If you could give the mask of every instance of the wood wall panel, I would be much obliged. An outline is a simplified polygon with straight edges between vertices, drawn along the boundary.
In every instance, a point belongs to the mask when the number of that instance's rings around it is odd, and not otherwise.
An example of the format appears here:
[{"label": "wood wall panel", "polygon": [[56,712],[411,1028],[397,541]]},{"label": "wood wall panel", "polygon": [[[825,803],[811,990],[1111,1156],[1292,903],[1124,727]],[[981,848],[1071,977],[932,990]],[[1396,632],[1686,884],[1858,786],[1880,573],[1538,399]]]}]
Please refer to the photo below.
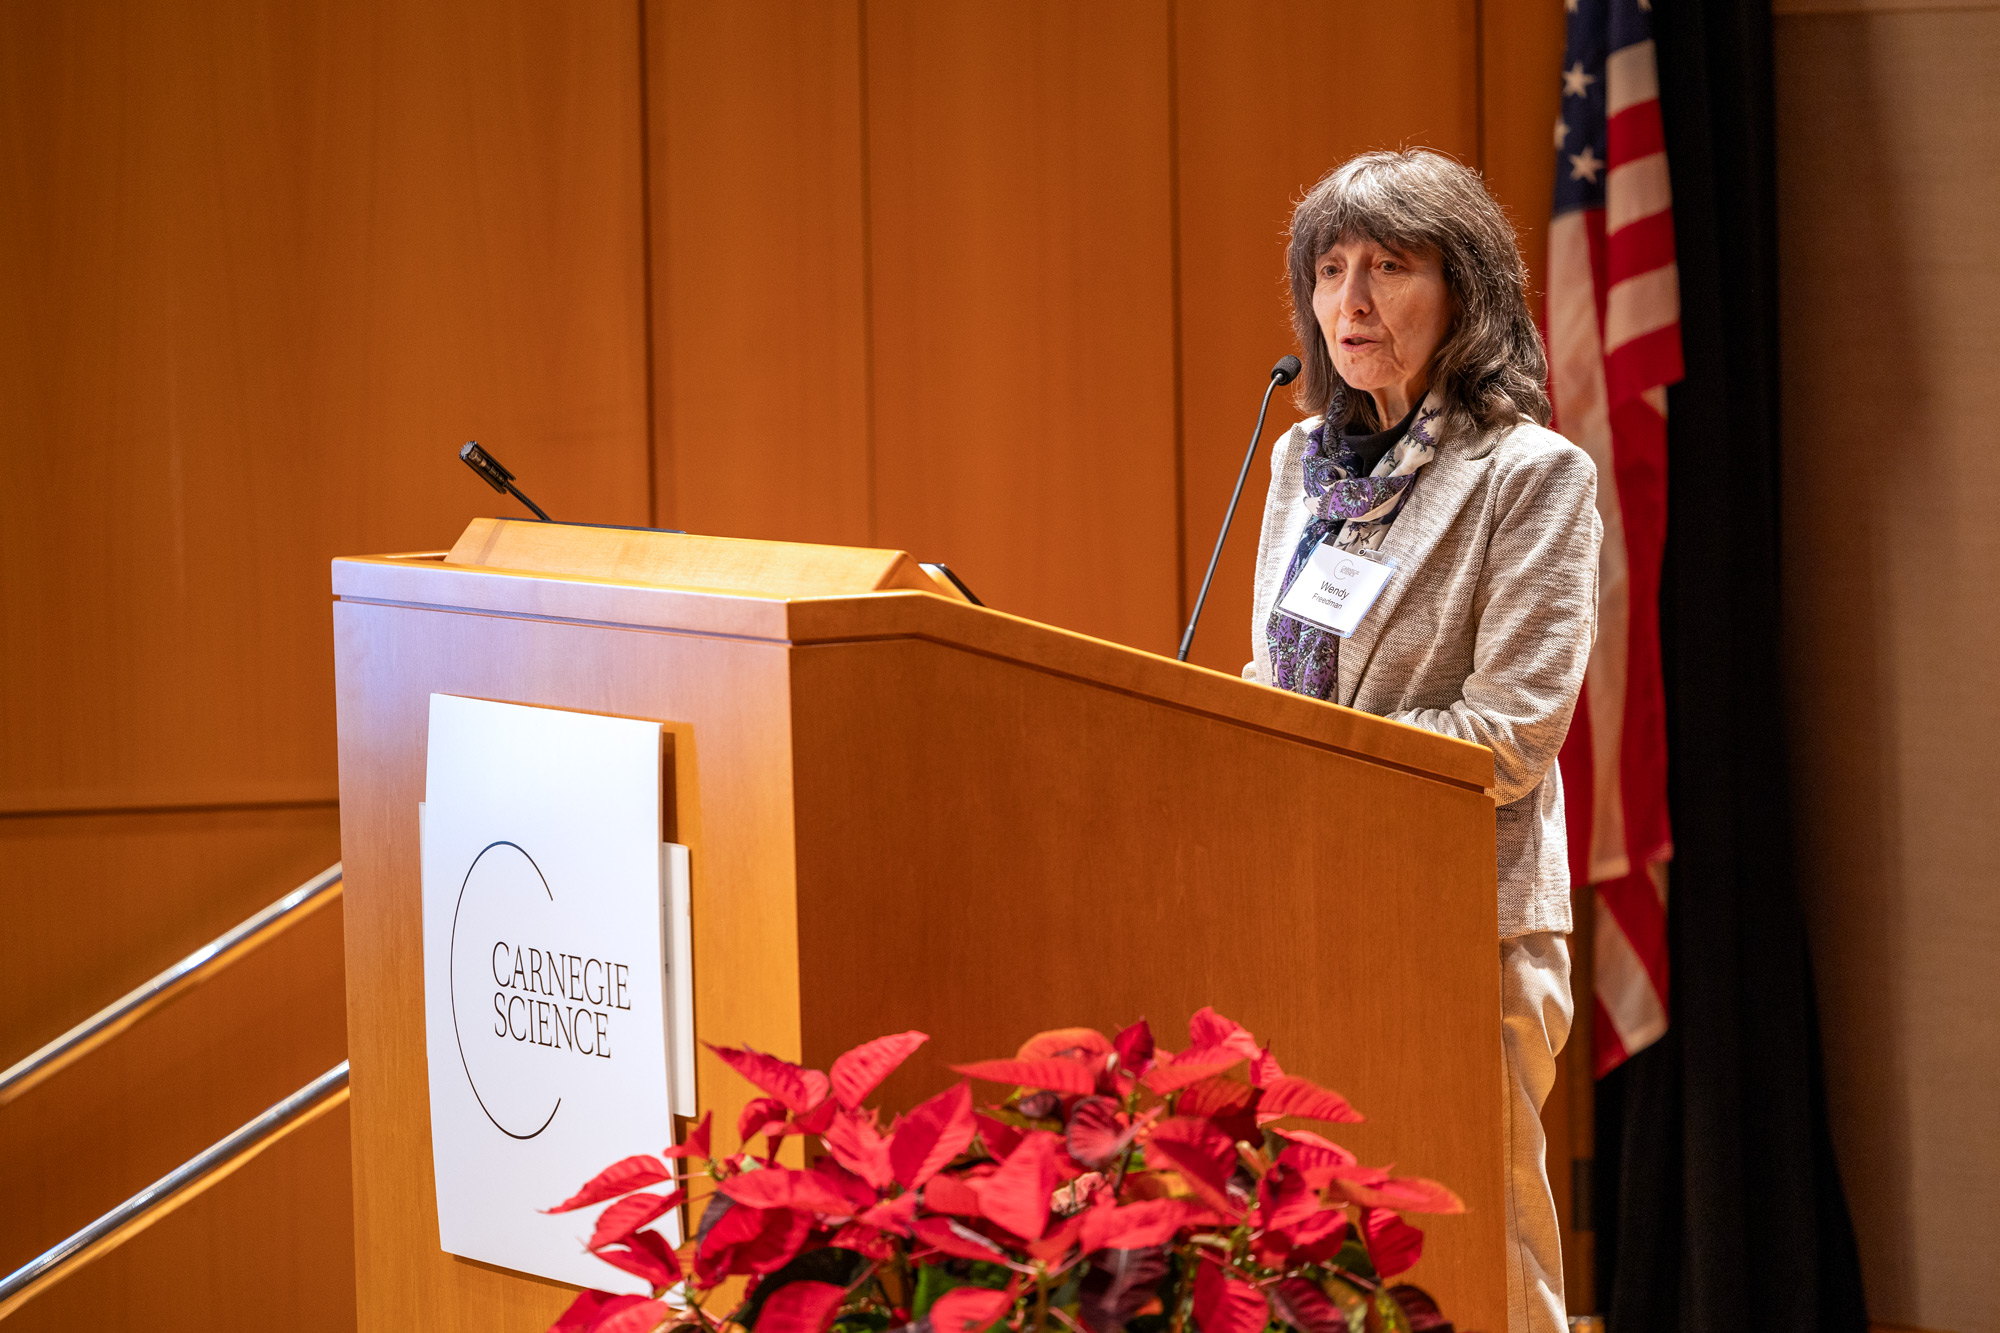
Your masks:
[{"label": "wood wall panel", "polygon": [[872,546],[861,33],[859,4],[792,0],[704,0],[700,3],[648,0],[646,18],[653,301],[657,523],[700,533]]},{"label": "wood wall panel", "polygon": [[302,1127],[163,1220],[8,1316],[7,1333],[70,1333],[83,1329],[148,1329],[210,1333],[350,1333],[356,1325],[350,1178],[348,1172],[348,1110],[341,1106]]},{"label": "wood wall panel", "polygon": [[32,948],[13,948],[0,978],[0,1067],[6,1067],[283,895],[340,858],[338,810],[330,804],[294,809],[0,818],[0,912],[9,941],[33,941]]},{"label": "wood wall panel", "polygon": [[1547,263],[1547,229],[1551,213],[1556,161],[1552,130],[1561,106],[1560,72],[1566,37],[1566,12],[1561,4],[1516,2],[1504,4],[1482,4],[1480,13],[1482,117],[1479,162],[1489,187],[1514,224],[1531,277],[1530,304],[1539,321],[1542,314]]},{"label": "wood wall panel", "polygon": [[1968,1333],[2000,1333],[2000,1307],[1987,1238],[2000,1230],[2000,984],[1992,961],[2000,946],[2000,845],[1991,834],[1995,793],[2000,790],[2000,708],[1990,683],[2000,643],[2000,456],[1992,442],[2000,402],[2000,237],[1992,222],[2000,200],[2000,8],[1912,13],[1801,13],[1775,21],[1782,383],[1786,680],[1804,904],[1811,928],[1832,1132],[1853,1212],[1871,1315],[1887,1323]]},{"label": "wood wall panel", "polygon": [[[322,908],[0,1109],[0,1183],[7,1205],[0,1213],[0,1271],[10,1272],[203,1151],[340,1062],[346,1054],[341,906]],[[254,1244],[255,1233],[245,1232],[236,1242]]]},{"label": "wood wall panel", "polygon": [[1156,652],[1172,650],[1178,620],[1169,53],[1167,6],[1160,0],[1091,4],[879,1],[868,5],[866,41],[872,284],[877,541],[954,565],[990,605]]},{"label": "wood wall panel", "polygon": [[[1427,145],[1476,163],[1479,119],[1475,0],[1428,0],[1397,6],[1264,1],[1248,7],[1219,0],[1190,0],[1177,6],[1181,338],[1185,461],[1183,578],[1190,603],[1198,590],[1273,362],[1294,348],[1284,261],[1291,208],[1313,183],[1351,154],[1372,149]],[[1269,484],[1269,442],[1302,415],[1282,389],[1274,396],[1264,439],[1209,598],[1191,660],[1234,673],[1250,658],[1251,585],[1258,520]]]},{"label": "wood wall panel", "polygon": [[10,204],[0,212],[0,474],[11,517],[0,533],[0,809],[63,809],[332,799],[331,637],[324,606],[327,560],[339,551],[431,545],[499,502],[450,456],[466,437],[486,439],[555,514],[643,523],[648,507],[636,6],[554,8],[523,0],[297,5],[270,0],[72,5],[47,0],[0,8],[0,157]]}]

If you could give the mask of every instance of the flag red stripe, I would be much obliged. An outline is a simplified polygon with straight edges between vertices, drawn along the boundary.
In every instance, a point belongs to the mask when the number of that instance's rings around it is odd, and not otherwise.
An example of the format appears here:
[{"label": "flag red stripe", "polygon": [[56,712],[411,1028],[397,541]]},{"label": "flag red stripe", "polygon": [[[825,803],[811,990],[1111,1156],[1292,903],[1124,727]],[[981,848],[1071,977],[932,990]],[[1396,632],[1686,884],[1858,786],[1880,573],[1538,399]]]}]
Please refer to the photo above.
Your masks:
[{"label": "flag red stripe", "polygon": [[1611,283],[1675,263],[1676,255],[1672,213],[1662,212],[1638,220],[1607,236],[1607,272]]},{"label": "flag red stripe", "polygon": [[1596,885],[1596,909],[1610,912],[1644,966],[1664,1007],[1668,994],[1666,916],[1649,871],[1641,867],[1625,877]]},{"label": "flag red stripe", "polygon": [[1630,606],[1651,612],[1631,615],[1628,630],[1628,658],[1620,757],[1621,791],[1627,851],[1634,871],[1671,855],[1671,837],[1665,781],[1666,725],[1657,612],[1661,565],[1666,537],[1667,449],[1666,420],[1644,399],[1631,399],[1611,411],[1616,481],[1624,526]]},{"label": "flag red stripe", "polygon": [[1648,389],[1678,382],[1684,375],[1678,322],[1633,338],[1605,357],[1606,398],[1613,407],[1637,397]]},{"label": "flag red stripe", "polygon": [[1610,117],[1607,123],[1607,161],[1611,168],[1666,150],[1659,102],[1655,99],[1637,103]]}]

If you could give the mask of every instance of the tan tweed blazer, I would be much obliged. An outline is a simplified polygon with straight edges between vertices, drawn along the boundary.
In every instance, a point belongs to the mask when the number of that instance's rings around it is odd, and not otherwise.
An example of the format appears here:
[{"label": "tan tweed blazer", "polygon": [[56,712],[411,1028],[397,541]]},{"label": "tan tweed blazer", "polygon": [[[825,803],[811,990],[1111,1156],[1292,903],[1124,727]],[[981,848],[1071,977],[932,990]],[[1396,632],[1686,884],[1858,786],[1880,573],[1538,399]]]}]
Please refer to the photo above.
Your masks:
[{"label": "tan tweed blazer", "polygon": [[[1593,460],[1563,437],[1524,419],[1514,427],[1442,441],[1380,548],[1400,563],[1375,605],[1339,649],[1336,703],[1486,746],[1494,754],[1500,936],[1572,928],[1563,797],[1556,760],[1580,692],[1596,628],[1598,556],[1602,536]],[[1315,418],[1294,426],[1275,446],[1257,561],[1252,629],[1254,658],[1242,674],[1254,681],[1271,681],[1265,627],[1308,517],[1301,462]]]}]

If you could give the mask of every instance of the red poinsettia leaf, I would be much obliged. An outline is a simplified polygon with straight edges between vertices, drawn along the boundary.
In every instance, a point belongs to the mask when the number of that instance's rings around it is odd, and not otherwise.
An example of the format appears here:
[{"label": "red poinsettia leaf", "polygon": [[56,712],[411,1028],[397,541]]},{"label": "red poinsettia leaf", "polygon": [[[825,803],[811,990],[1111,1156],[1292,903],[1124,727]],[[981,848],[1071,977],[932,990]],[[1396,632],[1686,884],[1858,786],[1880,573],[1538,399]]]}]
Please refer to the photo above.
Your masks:
[{"label": "red poinsettia leaf", "polygon": [[1333,1168],[1332,1178],[1338,1182],[1341,1193],[1354,1202],[1369,1207],[1394,1209],[1399,1211],[1435,1214],[1452,1214],[1465,1212],[1464,1203],[1448,1188],[1437,1182],[1417,1177],[1395,1177],[1376,1181],[1365,1168]]},{"label": "red poinsettia leaf", "polygon": [[1169,1198],[1143,1201],[1122,1206],[1095,1207],[1084,1212],[1079,1242],[1085,1254],[1107,1249],[1125,1250],[1142,1249],[1165,1244],[1182,1229],[1217,1219],[1212,1211],[1190,1200]]},{"label": "red poinsettia leaf", "polygon": [[1288,1233],[1297,1225],[1321,1211],[1322,1206],[1317,1193],[1302,1174],[1278,1165],[1268,1171],[1258,1183],[1258,1195],[1262,1224],[1266,1230]]},{"label": "red poinsettia leaf", "polygon": [[992,1060],[950,1067],[956,1072],[985,1081],[1044,1089],[1065,1094],[1090,1094],[1096,1089],[1096,1073],[1091,1067],[1077,1060],[1056,1057],[1038,1059]]},{"label": "red poinsettia leaf", "polygon": [[1203,1079],[1186,1087],[1176,1104],[1176,1114],[1217,1120],[1230,1118],[1246,1112],[1260,1096],[1256,1088],[1226,1077],[1216,1076]]},{"label": "red poinsettia leaf", "polygon": [[1364,1118],[1340,1095],[1301,1077],[1288,1075],[1272,1080],[1265,1088],[1256,1113],[1260,1124],[1283,1117],[1292,1116],[1331,1122],[1358,1123]]},{"label": "red poinsettia leaf", "polygon": [[1370,1259],[1379,1275],[1385,1280],[1400,1275],[1414,1266],[1421,1257],[1424,1239],[1422,1232],[1406,1222],[1392,1210],[1372,1207],[1362,1209],[1361,1228]]},{"label": "red poinsettia leaf", "polygon": [[678,1258],[658,1231],[642,1231],[633,1234],[625,1246],[610,1246],[594,1251],[600,1259],[644,1279],[656,1288],[671,1286],[679,1282],[681,1274]]},{"label": "red poinsettia leaf", "polygon": [[1225,1188],[1236,1162],[1235,1146],[1208,1121],[1178,1116],[1158,1123],[1145,1144],[1149,1166],[1166,1165],[1177,1171],[1205,1203],[1230,1217],[1240,1216],[1243,1208],[1229,1198]]},{"label": "red poinsettia leaf", "polygon": [[1037,1131],[1027,1134],[998,1170],[975,1185],[983,1215],[1017,1236],[1030,1241],[1038,1239],[1046,1232],[1053,1193],[1060,1175],[1056,1157],[1062,1140],[1051,1132]]},{"label": "red poinsettia leaf", "polygon": [[928,1317],[936,1333],[979,1333],[993,1324],[1013,1305],[1016,1287],[998,1290],[967,1286],[952,1289],[936,1300],[931,1306]]},{"label": "red poinsettia leaf", "polygon": [[822,1173],[781,1168],[770,1168],[738,1174],[720,1183],[718,1191],[741,1205],[759,1209],[797,1209],[833,1217],[853,1216],[863,1206],[847,1195]]},{"label": "red poinsettia leaf", "polygon": [[996,1161],[1002,1160],[1011,1153],[1026,1131],[984,1114],[976,1114],[978,1134],[987,1151]]},{"label": "red poinsettia leaf", "polygon": [[1140,1078],[1141,1083],[1157,1095],[1162,1096],[1224,1073],[1244,1061],[1244,1056],[1225,1053],[1222,1059],[1190,1060],[1186,1057],[1191,1053],[1185,1053],[1170,1063],[1157,1064]]},{"label": "red poinsettia leaf", "polygon": [[650,1333],[674,1312],[664,1301],[653,1299],[642,1299],[634,1304],[623,1307],[591,1326],[590,1333]]},{"label": "red poinsettia leaf", "polygon": [[1273,1132],[1287,1142],[1279,1155],[1278,1162],[1303,1173],[1315,1188],[1323,1188],[1333,1177],[1334,1169],[1356,1166],[1358,1161],[1350,1151],[1310,1131],[1282,1130]]},{"label": "red poinsettia leaf", "polygon": [[1264,1088],[1274,1081],[1284,1076],[1282,1068],[1266,1047],[1251,1059],[1249,1071],[1253,1087]]},{"label": "red poinsettia leaf", "polygon": [[1317,1285],[1303,1278],[1292,1278],[1280,1281],[1269,1291],[1269,1303],[1272,1310],[1284,1322],[1300,1333],[1348,1333],[1349,1325],[1345,1317]]},{"label": "red poinsettia leaf", "polygon": [[1193,1312],[1201,1333],[1262,1333],[1270,1321],[1271,1313],[1264,1296],[1251,1284],[1225,1275],[1217,1262],[1205,1259],[1198,1264],[1193,1296]]},{"label": "red poinsettia leaf", "polygon": [[1413,1285],[1400,1284],[1389,1289],[1389,1295],[1402,1309],[1413,1333],[1450,1333],[1453,1325],[1444,1316],[1437,1303],[1427,1292]]},{"label": "red poinsettia leaf", "polygon": [[1189,1019],[1189,1038],[1191,1048],[1228,1047],[1246,1058],[1253,1058],[1259,1053],[1260,1043],[1242,1025],[1219,1014],[1211,1007],[1205,1006]]},{"label": "red poinsettia leaf", "polygon": [[1109,1054],[1114,1050],[1113,1044],[1095,1029],[1078,1027],[1058,1029],[1039,1033],[1025,1041],[1017,1052],[1016,1059],[1032,1060],[1065,1055],[1095,1066],[1098,1062],[1089,1058]]},{"label": "red poinsettia leaf", "polygon": [[547,1333],[587,1333],[601,1319],[628,1307],[645,1303],[648,1298],[633,1294],[614,1294],[596,1290],[586,1290],[581,1292],[550,1327]]},{"label": "red poinsettia leaf", "polygon": [[844,1113],[834,1116],[820,1135],[832,1158],[876,1190],[886,1189],[895,1179],[890,1162],[888,1141],[867,1117],[852,1113]]},{"label": "red poinsettia leaf", "polygon": [[739,1140],[747,1145],[752,1138],[763,1133],[772,1125],[783,1126],[789,1117],[790,1110],[785,1103],[774,1097],[761,1097],[748,1102],[739,1118],[738,1130]]},{"label": "red poinsettia leaf", "polygon": [[660,1156],[666,1158],[707,1158],[710,1154],[710,1129],[712,1113],[704,1112],[695,1128],[691,1131],[683,1144],[665,1149]]},{"label": "red poinsettia leaf", "polygon": [[941,1172],[929,1180],[922,1188],[922,1205],[928,1212],[966,1217],[982,1216],[979,1195],[964,1177]]},{"label": "red poinsettia leaf", "polygon": [[669,1195],[645,1193],[632,1194],[611,1204],[599,1215],[596,1226],[585,1248],[595,1250],[602,1246],[622,1242],[635,1231],[682,1202],[686,1197],[686,1190],[678,1190]]},{"label": "red poinsettia leaf", "polygon": [[878,1191],[831,1156],[823,1156],[813,1163],[811,1172],[822,1177],[846,1198],[851,1210],[857,1212],[874,1205],[878,1199]]},{"label": "red poinsettia leaf", "polygon": [[670,1179],[670,1170],[658,1159],[648,1155],[635,1155],[618,1161],[587,1183],[574,1195],[560,1204],[542,1211],[551,1214],[570,1211]]},{"label": "red poinsettia leaf", "polygon": [[897,1181],[907,1189],[920,1185],[964,1151],[974,1136],[976,1125],[971,1108],[970,1083],[962,1082],[920,1104],[899,1122],[889,1142],[889,1158]]},{"label": "red poinsettia leaf", "polygon": [[1050,1269],[1058,1267],[1080,1235],[1087,1210],[1062,1219],[1039,1239],[1028,1243],[1023,1247],[1030,1258],[1040,1262]]},{"label": "red poinsettia leaf", "polygon": [[832,1323],[845,1296],[844,1288],[835,1284],[810,1280],[791,1281],[772,1292],[765,1300],[756,1320],[757,1333],[823,1333]]},{"label": "red poinsettia leaf", "polygon": [[871,1226],[905,1236],[911,1235],[918,1195],[914,1192],[906,1192],[893,1199],[879,1203],[861,1213],[856,1220]]},{"label": "red poinsettia leaf", "polygon": [[916,1050],[928,1040],[927,1034],[914,1030],[875,1039],[849,1050],[834,1061],[830,1071],[833,1096],[840,1105],[849,1110],[858,1109],[870,1094]]},{"label": "red poinsettia leaf", "polygon": [[834,1100],[827,1096],[813,1110],[794,1119],[786,1130],[786,1134],[823,1134],[840,1108]]},{"label": "red poinsettia leaf", "polygon": [[1324,1262],[1338,1252],[1345,1240],[1348,1230],[1348,1221],[1344,1209],[1327,1208],[1293,1226],[1288,1235],[1292,1248],[1286,1258],[1270,1266],[1292,1268],[1303,1264]]},{"label": "red poinsettia leaf", "polygon": [[860,1221],[851,1221],[832,1235],[828,1242],[829,1247],[851,1250],[879,1263],[890,1260],[894,1253],[892,1246],[881,1230]]},{"label": "red poinsettia leaf", "polygon": [[722,1047],[710,1044],[709,1049],[748,1081],[779,1101],[792,1113],[808,1112],[826,1097],[829,1085],[826,1075],[751,1049]]},{"label": "red poinsettia leaf", "polygon": [[1071,1108],[1064,1138],[1069,1155],[1084,1168],[1095,1170],[1105,1167],[1127,1148],[1137,1128],[1112,1098],[1089,1095],[1078,1100]]},{"label": "red poinsettia leaf", "polygon": [[1149,1024],[1142,1018],[1120,1032],[1114,1041],[1114,1047],[1122,1067],[1136,1074],[1145,1072],[1153,1062],[1155,1054],[1154,1038]]},{"label": "red poinsettia leaf", "polygon": [[757,1236],[740,1248],[735,1271],[750,1274],[768,1273],[782,1267],[796,1255],[811,1232],[814,1222],[813,1214],[793,1209],[762,1210],[764,1223]]},{"label": "red poinsettia leaf", "polygon": [[911,1231],[916,1242],[954,1257],[993,1262],[1005,1262],[1007,1257],[1003,1249],[995,1242],[948,1218],[942,1217],[925,1217],[913,1220]]}]

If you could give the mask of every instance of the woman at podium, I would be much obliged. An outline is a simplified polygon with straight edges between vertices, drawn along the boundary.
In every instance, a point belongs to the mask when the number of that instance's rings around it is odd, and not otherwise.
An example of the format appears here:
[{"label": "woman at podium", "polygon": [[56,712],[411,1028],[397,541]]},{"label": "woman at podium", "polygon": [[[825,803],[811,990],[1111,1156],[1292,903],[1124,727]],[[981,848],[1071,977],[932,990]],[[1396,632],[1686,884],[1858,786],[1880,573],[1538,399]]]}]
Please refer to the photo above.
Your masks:
[{"label": "woman at podium", "polygon": [[[1545,357],[1526,302],[1526,274],[1511,227],[1475,172],[1438,153],[1418,150],[1357,156],[1330,173],[1296,206],[1287,261],[1302,371],[1298,402],[1309,415],[1276,444],[1256,566],[1251,679],[1483,745],[1494,753],[1506,1120],[1509,1329],[1553,1333],[1566,1327],[1559,1240],[1539,1118],[1573,1015],[1566,937],[1571,923],[1563,796],[1556,760],[1581,688],[1595,631],[1600,525],[1593,460],[1549,428]],[[1350,805],[1343,816],[1395,827],[1395,810]]]}]

